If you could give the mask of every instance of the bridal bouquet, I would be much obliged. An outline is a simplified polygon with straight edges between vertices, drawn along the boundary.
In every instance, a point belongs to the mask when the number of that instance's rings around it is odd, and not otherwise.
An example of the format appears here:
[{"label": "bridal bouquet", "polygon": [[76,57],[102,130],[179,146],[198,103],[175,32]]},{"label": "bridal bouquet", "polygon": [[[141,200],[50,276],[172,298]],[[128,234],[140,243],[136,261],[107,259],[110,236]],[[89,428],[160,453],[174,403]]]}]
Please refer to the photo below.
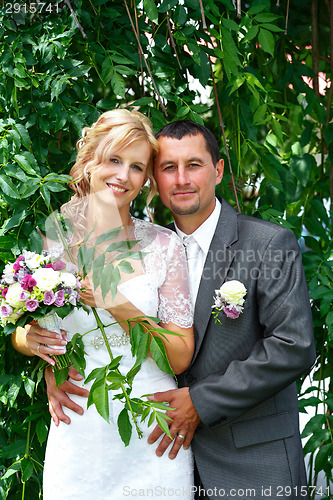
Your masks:
[{"label": "bridal bouquet", "polygon": [[81,286],[77,275],[71,265],[51,256],[48,252],[44,251],[40,254],[23,250],[23,252],[14,263],[8,263],[5,267],[0,282],[1,305],[0,314],[0,320],[7,334],[11,333],[19,326],[24,325],[33,319],[38,320],[55,310],[60,317],[66,316],[79,301],[79,290]]}]

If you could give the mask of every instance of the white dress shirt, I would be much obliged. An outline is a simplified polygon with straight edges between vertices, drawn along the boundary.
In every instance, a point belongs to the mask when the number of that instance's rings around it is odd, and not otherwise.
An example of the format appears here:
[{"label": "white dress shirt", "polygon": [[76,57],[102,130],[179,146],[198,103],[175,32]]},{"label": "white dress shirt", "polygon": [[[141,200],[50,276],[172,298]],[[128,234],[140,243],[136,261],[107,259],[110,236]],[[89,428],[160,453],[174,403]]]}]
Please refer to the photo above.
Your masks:
[{"label": "white dress shirt", "polygon": [[175,225],[176,231],[182,240],[188,257],[188,268],[191,292],[193,303],[195,304],[196,299],[201,278],[203,272],[204,264],[208,254],[209,248],[215,232],[221,209],[221,204],[217,198],[215,207],[212,213],[191,235],[187,235],[177,227],[176,222]]}]

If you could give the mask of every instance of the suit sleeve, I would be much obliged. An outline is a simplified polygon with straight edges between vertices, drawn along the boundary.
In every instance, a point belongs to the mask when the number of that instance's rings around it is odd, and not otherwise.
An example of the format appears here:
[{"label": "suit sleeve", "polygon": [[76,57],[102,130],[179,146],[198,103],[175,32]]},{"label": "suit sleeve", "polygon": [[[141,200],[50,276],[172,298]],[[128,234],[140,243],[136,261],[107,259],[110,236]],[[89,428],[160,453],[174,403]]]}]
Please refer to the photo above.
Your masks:
[{"label": "suit sleeve", "polygon": [[[228,423],[266,399],[272,396],[294,381],[311,367],[315,359],[311,310],[299,246],[292,232],[285,230],[278,230],[270,240],[264,252],[260,265],[256,286],[256,298],[258,306],[258,317],[262,332],[261,338],[255,343],[248,357],[244,360],[232,360],[224,372],[212,374],[198,381],[190,387],[190,395],[194,405],[203,423],[212,428]],[[272,259],[272,255],[276,255],[279,251],[280,259]]]}]

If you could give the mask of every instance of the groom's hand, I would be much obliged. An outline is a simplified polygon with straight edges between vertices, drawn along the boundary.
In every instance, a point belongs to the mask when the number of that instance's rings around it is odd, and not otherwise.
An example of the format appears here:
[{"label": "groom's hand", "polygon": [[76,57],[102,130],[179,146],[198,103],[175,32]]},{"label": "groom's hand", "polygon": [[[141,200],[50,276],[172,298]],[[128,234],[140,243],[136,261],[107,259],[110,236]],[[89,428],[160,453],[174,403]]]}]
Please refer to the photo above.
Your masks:
[{"label": "groom's hand", "polygon": [[[170,433],[173,438],[173,441],[166,435],[159,426],[156,426],[148,438],[148,444],[155,443],[160,436],[164,434],[162,439],[156,450],[157,456],[162,456],[172,441],[173,443],[172,447],[168,455],[170,459],[174,459],[177,455],[180,448],[188,449],[192,440],[195,431],[201,420],[193,404],[190,396],[188,387],[155,393],[153,397],[149,397],[150,401],[163,402],[168,402],[170,407],[176,409],[165,412],[173,420],[168,422]],[[179,436],[185,436],[185,440],[184,438]]]},{"label": "groom's hand", "polygon": [[47,386],[47,393],[49,404],[49,411],[54,422],[58,427],[60,420],[67,424],[70,424],[71,420],[64,412],[62,408],[65,407],[81,415],[84,413],[84,409],[69,398],[68,394],[75,394],[84,397],[88,397],[89,391],[74,384],[70,381],[70,377],[74,380],[81,380],[84,378],[72,367],[69,368],[69,379],[57,387],[56,384],[54,374],[51,366],[48,366],[44,371],[44,375]]}]

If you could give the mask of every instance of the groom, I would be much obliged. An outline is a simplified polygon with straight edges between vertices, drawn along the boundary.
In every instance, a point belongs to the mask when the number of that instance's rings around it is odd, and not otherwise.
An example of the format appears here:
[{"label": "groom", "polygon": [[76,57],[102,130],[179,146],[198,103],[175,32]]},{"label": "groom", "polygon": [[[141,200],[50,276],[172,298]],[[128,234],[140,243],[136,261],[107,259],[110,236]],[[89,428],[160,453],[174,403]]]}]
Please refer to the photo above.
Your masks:
[{"label": "groom", "polygon": [[[209,130],[193,122],[185,120],[168,124],[157,135],[161,149],[155,163],[155,176],[162,202],[173,212],[176,232],[183,238],[187,250],[192,293],[195,300],[194,322],[196,347],[191,365],[179,378],[179,389],[155,394],[155,401],[168,401],[174,410],[168,412],[173,419],[170,428],[173,441],[164,435],[155,452],[161,456],[170,445],[169,457],[174,458],[181,446],[188,447],[191,442],[198,473],[196,495],[198,499],[227,497],[242,498],[249,496],[260,500],[267,497],[291,499],[306,497],[306,479],[298,423],[298,406],[295,380],[310,368],[315,358],[311,313],[299,248],[293,234],[280,226],[237,213],[225,200],[215,199],[215,186],[221,181],[223,174],[223,161],[219,159],[219,150],[216,140]],[[215,292],[225,281],[236,280],[236,286],[244,285],[247,291],[243,310],[238,318],[230,319],[223,311],[219,315],[220,323],[215,323],[212,313]],[[50,405],[56,418],[66,419],[58,402],[70,406],[69,400],[58,399],[51,393]],[[148,440],[152,444],[164,433],[156,426]]]}]

